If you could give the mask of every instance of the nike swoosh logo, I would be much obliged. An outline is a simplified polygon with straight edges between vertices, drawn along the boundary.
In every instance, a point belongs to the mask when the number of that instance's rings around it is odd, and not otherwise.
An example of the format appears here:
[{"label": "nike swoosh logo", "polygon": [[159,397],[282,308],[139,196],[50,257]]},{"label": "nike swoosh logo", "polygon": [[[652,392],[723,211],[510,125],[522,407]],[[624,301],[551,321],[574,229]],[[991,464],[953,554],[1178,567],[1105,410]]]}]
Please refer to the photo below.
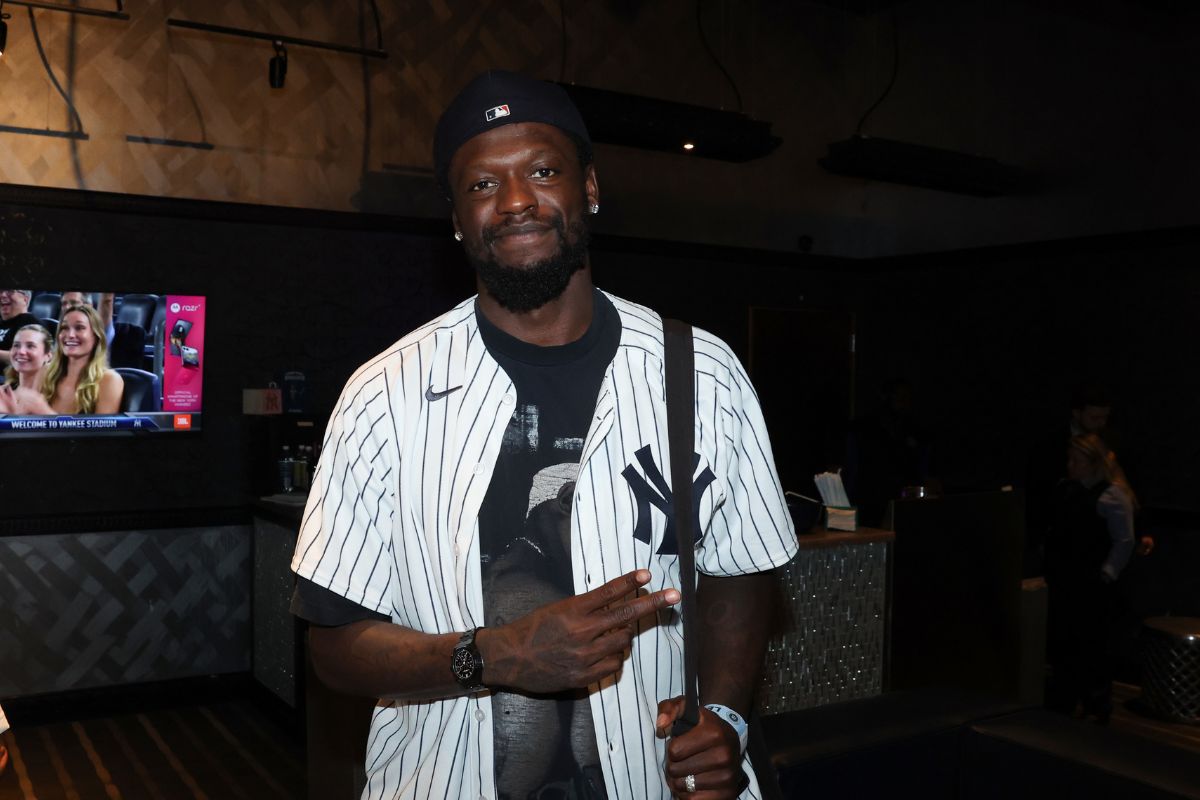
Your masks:
[{"label": "nike swoosh logo", "polygon": [[435,401],[441,399],[463,387],[461,385],[445,390],[446,391],[435,392],[431,385],[426,389],[425,398],[429,401]]}]

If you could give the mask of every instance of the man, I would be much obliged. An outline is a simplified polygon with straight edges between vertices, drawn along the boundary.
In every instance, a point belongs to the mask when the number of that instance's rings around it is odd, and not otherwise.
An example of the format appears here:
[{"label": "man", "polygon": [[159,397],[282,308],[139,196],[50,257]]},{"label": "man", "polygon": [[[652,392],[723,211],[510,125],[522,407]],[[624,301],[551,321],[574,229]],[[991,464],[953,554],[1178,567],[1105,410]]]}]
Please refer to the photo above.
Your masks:
[{"label": "man", "polygon": [[0,289],[0,364],[7,365],[11,363],[11,349],[17,332],[27,324],[40,324],[40,320],[28,311],[32,293],[30,290]]},{"label": "man", "polygon": [[439,120],[435,141],[435,170],[451,201],[456,234],[476,272],[479,295],[403,338],[352,376],[332,416],[292,564],[299,577],[292,608],[311,622],[310,647],[317,674],[335,689],[383,698],[372,719],[367,762],[367,797],[640,798],[696,793],[703,798],[736,797],[742,784],[745,722],[764,651],[772,585],[769,570],[788,561],[797,549],[754,392],[731,351],[708,333],[696,331],[696,469],[699,665],[702,720],[691,732],[667,739],[683,695],[677,556],[670,512],[661,319],[651,311],[600,292],[592,286],[584,215],[599,211],[598,181],[584,122],[561,88],[511,73],[489,72],[469,84]]},{"label": "man", "polygon": [[[1109,450],[1110,465],[1132,495],[1132,488],[1116,459],[1121,436],[1108,425],[1112,409],[1112,396],[1105,386],[1092,382],[1082,382],[1073,388],[1070,398],[1069,417],[1049,433],[1043,435],[1031,446],[1026,485],[1027,528],[1027,556],[1026,575],[1041,574],[1045,534],[1052,517],[1052,510],[1059,486],[1066,477],[1067,446],[1074,437],[1087,434],[1096,434]],[[1152,535],[1139,533],[1136,538],[1136,555],[1143,556],[1151,554],[1156,546]]]}]

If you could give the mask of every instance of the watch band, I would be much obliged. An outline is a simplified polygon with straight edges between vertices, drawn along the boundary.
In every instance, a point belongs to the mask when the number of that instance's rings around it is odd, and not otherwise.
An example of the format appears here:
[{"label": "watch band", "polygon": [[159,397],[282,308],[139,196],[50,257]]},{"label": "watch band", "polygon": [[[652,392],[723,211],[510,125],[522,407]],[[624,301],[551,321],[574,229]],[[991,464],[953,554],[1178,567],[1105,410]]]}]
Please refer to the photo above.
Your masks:
[{"label": "watch band", "polygon": [[471,693],[485,689],[482,678],[484,666],[484,662],[475,642],[476,634],[482,628],[474,628],[464,632],[455,646],[452,655],[450,669],[457,682]]},{"label": "watch band", "polygon": [[704,706],[729,725],[734,728],[738,735],[741,753],[745,753],[748,743],[748,724],[743,716],[726,706],[713,703]]}]

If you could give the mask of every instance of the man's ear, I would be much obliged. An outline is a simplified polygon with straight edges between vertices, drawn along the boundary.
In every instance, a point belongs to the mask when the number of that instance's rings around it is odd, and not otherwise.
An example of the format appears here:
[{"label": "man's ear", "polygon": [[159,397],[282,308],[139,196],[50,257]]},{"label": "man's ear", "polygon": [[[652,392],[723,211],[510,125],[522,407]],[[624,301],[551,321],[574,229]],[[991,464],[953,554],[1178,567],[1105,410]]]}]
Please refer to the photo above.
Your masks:
[{"label": "man's ear", "polygon": [[586,169],[585,174],[585,193],[589,205],[599,205],[599,193],[598,182],[595,169],[594,164],[589,164]]},{"label": "man's ear", "polygon": [[459,219],[456,211],[452,209],[451,212],[451,218],[454,229],[456,233],[461,232],[461,227],[459,223]]}]

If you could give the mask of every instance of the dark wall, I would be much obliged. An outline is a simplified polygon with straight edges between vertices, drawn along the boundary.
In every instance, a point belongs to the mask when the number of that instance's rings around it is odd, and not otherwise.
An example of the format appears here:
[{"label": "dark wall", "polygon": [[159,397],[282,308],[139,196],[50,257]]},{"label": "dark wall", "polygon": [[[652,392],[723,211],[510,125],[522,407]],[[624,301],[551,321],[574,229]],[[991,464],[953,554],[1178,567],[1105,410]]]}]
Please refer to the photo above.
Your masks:
[{"label": "dark wall", "polygon": [[[272,456],[262,446],[264,420],[241,414],[241,389],[262,386],[288,369],[307,373],[311,414],[323,425],[343,384],[357,366],[409,331],[472,293],[472,279],[448,224],[403,223],[392,218],[58,192],[32,192],[37,202],[0,204],[8,229],[36,230],[34,243],[22,242],[7,248],[3,282],[40,289],[81,287],[87,290],[197,294],[209,297],[202,432],[141,438],[0,439],[0,458],[19,460],[26,470],[0,473],[0,497],[20,497],[10,517],[244,506],[260,492],[263,462]],[[840,286],[835,259],[809,259],[812,269],[800,269],[791,257],[691,246],[654,245],[597,237],[594,259],[598,285],[724,336],[744,359],[749,306],[795,304],[807,285]],[[71,481],[71,490],[23,491],[30,475],[51,475],[68,464],[87,479]],[[827,291],[827,302],[846,303],[841,292]]]},{"label": "dark wall", "polygon": [[1200,396],[1200,374],[1192,367],[1200,342],[1200,274],[1192,267],[1200,255],[1200,239],[1194,233],[1003,250],[899,262],[867,275],[860,313],[860,384],[864,401],[890,376],[904,376],[912,382],[922,416],[935,438],[937,470],[952,487],[985,489],[1024,482],[1029,445],[1065,431],[1071,389],[1083,380],[1107,384],[1114,402],[1111,422],[1116,448],[1144,505],[1200,509],[1200,417],[1194,412]]},{"label": "dark wall", "polygon": [[[450,238],[390,229],[384,223],[334,214],[263,213],[211,204],[147,204],[137,209],[126,199],[124,209],[25,205],[0,206],[0,213],[10,221],[22,214],[36,222],[37,243],[7,243],[4,282],[30,288],[195,294],[208,296],[203,431],[194,434],[147,437],[0,440],[0,459],[23,467],[0,475],[0,497],[6,498],[6,516],[18,516],[240,506],[251,500],[251,467],[268,455],[247,450],[263,420],[241,416],[242,388],[263,386],[287,369],[308,374],[311,411],[323,422],[349,372],[402,334],[468,294],[471,283]],[[40,490],[29,491],[31,477],[70,474],[70,478],[37,479]],[[92,198],[62,192],[70,203]]]},{"label": "dark wall", "polygon": [[[1200,506],[1191,488],[1200,480],[1200,418],[1194,414],[1200,378],[1187,362],[1200,343],[1194,312],[1200,305],[1200,274],[1182,269],[1200,256],[1200,236],[1190,233],[1012,248],[889,261],[856,261],[597,237],[593,249],[596,283],[621,295],[702,326],[725,338],[744,360],[749,356],[748,319],[751,306],[831,309],[854,315],[857,328],[857,411],[869,411],[884,380],[901,374],[913,382],[920,412],[935,435],[937,470],[951,488],[984,489],[1024,481],[1027,443],[1062,422],[1069,388],[1082,377],[1106,377],[1114,389],[1122,456],[1145,503],[1190,508]],[[22,285],[205,294],[210,299],[203,432],[144,439],[0,440],[0,457],[25,469],[0,472],[0,498],[20,498],[5,510],[9,518],[61,514],[244,506],[257,492],[250,475],[269,455],[252,447],[259,420],[241,415],[241,388],[260,387],[286,369],[300,369],[309,376],[311,414],[323,423],[343,383],[356,366],[417,325],[471,293],[471,278],[447,224],[405,223],[393,218],[43,192],[31,200],[0,206],[0,217],[24,212],[45,227],[44,243],[5,245],[2,281]],[[789,415],[784,397],[772,437],[785,440],[788,426],[841,425],[844,421]],[[65,469],[83,479],[41,481],[45,491],[27,491],[29,475],[60,475]],[[794,370],[794,363],[758,364],[755,370]],[[789,398],[807,390],[803,374],[797,374]]]},{"label": "dark wall", "polygon": [[[145,438],[0,439],[0,550],[9,550],[0,579],[16,600],[0,667],[12,695],[247,668],[249,527],[199,528],[232,509],[240,522],[260,489],[254,478],[275,454],[262,447],[264,420],[241,414],[241,389],[262,386],[286,369],[308,374],[311,415],[322,423],[347,377],[357,366],[406,332],[471,294],[471,278],[448,224],[407,223],[390,218],[36,191],[14,200],[0,189],[0,286],[201,294],[209,297],[203,432]],[[898,261],[849,261],[597,237],[592,251],[598,285],[724,336],[741,358],[750,361],[750,308],[819,309],[853,316],[857,331],[857,409],[868,410],[876,389],[891,376],[905,375],[915,387],[920,410],[936,437],[938,470],[951,488],[990,488],[1022,479],[1028,440],[1063,421],[1067,389],[1082,376],[1105,375],[1114,387],[1122,456],[1145,503],[1199,509],[1194,487],[1200,480],[1200,379],[1191,366],[1199,342],[1200,275],[1185,270],[1200,254],[1200,235],[1027,247]],[[756,360],[753,372],[794,375],[793,383],[761,381],[773,440],[782,444],[796,430],[845,424],[835,413],[815,414],[801,400],[813,388],[797,365],[811,342],[795,341],[796,359]],[[1134,565],[1163,596],[1134,592],[1145,613],[1190,613],[1196,599],[1183,556],[1195,552],[1195,525],[1189,520],[1177,534],[1161,533],[1161,554]],[[51,683],[13,664],[47,667],[42,620],[48,607],[60,622],[56,635],[84,666]],[[183,663],[142,644],[182,639],[219,621],[221,647],[188,651]],[[199,579],[214,564],[224,578],[178,591],[178,568]],[[133,573],[162,578],[136,597],[122,588]],[[172,623],[153,616],[163,590],[174,597]],[[114,649],[141,655],[127,670],[103,660]],[[785,475],[796,453],[777,445],[775,453]],[[101,630],[91,624],[99,607],[113,624]],[[112,568],[94,569],[103,555]],[[113,546],[128,558],[110,558]]]}]

